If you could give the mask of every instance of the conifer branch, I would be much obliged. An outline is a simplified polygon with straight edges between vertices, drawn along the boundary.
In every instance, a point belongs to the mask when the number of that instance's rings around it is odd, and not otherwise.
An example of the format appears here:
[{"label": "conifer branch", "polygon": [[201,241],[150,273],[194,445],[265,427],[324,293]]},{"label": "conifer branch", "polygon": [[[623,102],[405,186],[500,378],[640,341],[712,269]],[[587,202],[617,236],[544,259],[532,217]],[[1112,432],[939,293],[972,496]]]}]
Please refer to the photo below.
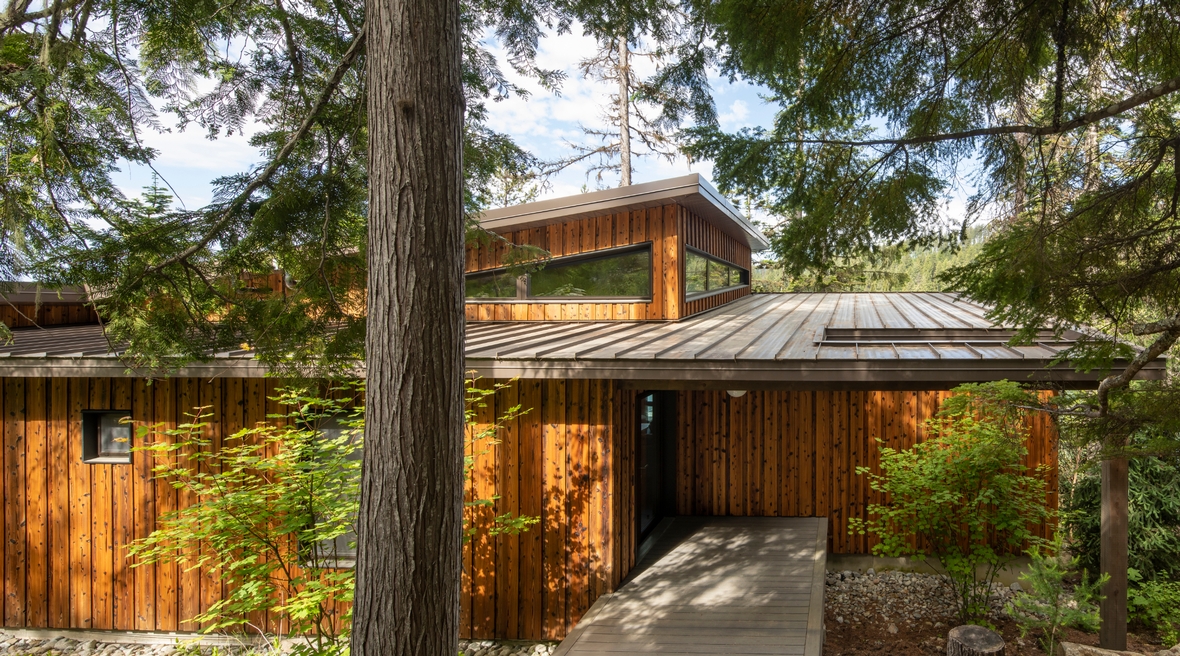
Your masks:
[{"label": "conifer branch", "polygon": [[145,277],[154,274],[171,265],[185,261],[207,246],[228,223],[236,212],[242,208],[253,194],[270,180],[310,129],[326,106],[363,47],[366,33],[365,26],[361,30],[342,58],[312,107],[301,124],[271,161],[265,169],[246,186],[222,212],[220,216],[198,241],[179,253],[146,269],[127,286],[132,287]]},{"label": "conifer branch", "polygon": [[796,143],[860,147],[865,146],[911,146],[982,137],[1009,135],[1051,136],[1061,134],[1117,116],[1137,107],[1180,90],[1180,75],[1122,100],[1055,126],[1012,125],[981,128],[956,132],[908,137],[861,140],[807,139],[785,139],[780,141],[784,143]]}]

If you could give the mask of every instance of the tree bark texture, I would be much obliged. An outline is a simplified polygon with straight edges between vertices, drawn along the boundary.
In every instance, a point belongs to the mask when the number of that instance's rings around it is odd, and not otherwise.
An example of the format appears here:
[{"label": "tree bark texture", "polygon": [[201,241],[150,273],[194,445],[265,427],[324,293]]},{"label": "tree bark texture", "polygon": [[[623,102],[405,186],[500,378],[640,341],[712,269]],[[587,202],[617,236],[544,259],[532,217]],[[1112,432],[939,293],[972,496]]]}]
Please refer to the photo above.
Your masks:
[{"label": "tree bark texture", "polygon": [[1124,457],[1103,460],[1101,470],[1102,502],[1100,523],[1100,565],[1102,571],[1111,577],[1101,591],[1104,597],[1100,605],[1101,626],[1100,631],[1100,646],[1105,649],[1126,650],[1127,613],[1128,523],[1128,460]]},{"label": "tree bark texture", "polygon": [[949,632],[947,640],[947,656],[999,656],[1003,654],[1005,644],[1001,636],[995,632],[983,627],[972,625],[963,625],[954,628]]},{"label": "tree bark texture", "polygon": [[458,0],[369,0],[366,7],[369,163],[367,376],[365,445],[358,527],[358,550],[352,643],[353,656],[453,656],[457,653],[461,554],[463,418],[463,301],[462,126],[464,103],[460,73],[461,39]]}]

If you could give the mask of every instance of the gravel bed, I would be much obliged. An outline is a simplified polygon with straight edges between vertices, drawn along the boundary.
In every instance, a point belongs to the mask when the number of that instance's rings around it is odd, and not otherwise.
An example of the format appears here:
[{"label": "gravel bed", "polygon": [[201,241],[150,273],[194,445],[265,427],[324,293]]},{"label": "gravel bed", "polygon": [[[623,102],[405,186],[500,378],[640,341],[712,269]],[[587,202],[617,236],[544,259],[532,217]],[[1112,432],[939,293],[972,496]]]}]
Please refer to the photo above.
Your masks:
[{"label": "gravel bed", "polygon": [[214,647],[180,646],[174,644],[136,644],[113,642],[101,642],[93,640],[81,641],[63,637],[40,640],[36,639],[18,639],[7,633],[0,632],[0,655],[7,656],[74,655],[105,656],[209,656],[215,652],[221,656],[242,656],[261,653],[251,647],[220,646]]},{"label": "gravel bed", "polygon": [[518,641],[460,640],[460,653],[466,656],[539,656],[552,654],[559,643],[552,642]]},{"label": "gravel bed", "polygon": [[[903,629],[950,626],[957,624],[955,599],[944,577],[938,575],[892,571],[876,572],[870,568],[865,574],[852,571],[826,572],[825,609],[829,618],[835,617],[836,623],[856,626],[868,624],[888,626],[891,634]],[[994,583],[991,615],[997,618],[1003,617],[1003,607],[1015,593],[1013,589]]]},{"label": "gravel bed", "polygon": [[[219,656],[254,656],[274,653],[248,646],[205,646],[166,644],[143,644],[121,643],[117,641],[117,635],[112,635],[112,642],[101,642],[93,640],[80,641],[65,637],[57,637],[46,639],[19,639],[10,633],[0,630],[0,656],[116,656],[210,656],[215,653]],[[460,652],[465,656],[547,656],[555,650],[557,642],[466,640],[460,640]]]}]

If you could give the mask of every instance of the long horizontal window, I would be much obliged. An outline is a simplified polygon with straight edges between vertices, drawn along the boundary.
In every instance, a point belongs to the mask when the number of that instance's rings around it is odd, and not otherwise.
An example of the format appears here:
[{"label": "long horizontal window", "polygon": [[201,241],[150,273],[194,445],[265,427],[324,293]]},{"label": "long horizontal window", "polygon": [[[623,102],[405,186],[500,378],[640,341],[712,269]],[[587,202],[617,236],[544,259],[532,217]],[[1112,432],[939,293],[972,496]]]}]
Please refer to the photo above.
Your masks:
[{"label": "long horizontal window", "polygon": [[555,258],[538,270],[516,278],[504,270],[469,274],[466,278],[466,296],[468,300],[557,299],[574,297],[592,299],[631,298],[646,298],[651,296],[652,275],[650,243],[642,246],[611,250],[605,253],[579,255]]},{"label": "long horizontal window", "polygon": [[689,249],[686,253],[685,271],[686,275],[686,293],[688,297],[720,291],[748,284],[748,271],[702,253]]}]

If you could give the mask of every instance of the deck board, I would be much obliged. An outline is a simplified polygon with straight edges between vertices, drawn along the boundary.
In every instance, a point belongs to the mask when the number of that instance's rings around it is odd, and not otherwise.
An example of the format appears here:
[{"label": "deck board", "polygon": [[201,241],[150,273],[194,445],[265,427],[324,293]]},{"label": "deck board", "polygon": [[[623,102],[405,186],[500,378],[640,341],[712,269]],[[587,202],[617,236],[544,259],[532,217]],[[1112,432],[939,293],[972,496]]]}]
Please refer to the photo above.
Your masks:
[{"label": "deck board", "polygon": [[822,646],[823,569],[826,553],[826,521],[821,518],[681,517],[671,519],[658,540],[615,593],[600,598],[555,652],[555,656],[586,656],[627,653],[680,654],[698,656],[727,653],[820,655]]}]

